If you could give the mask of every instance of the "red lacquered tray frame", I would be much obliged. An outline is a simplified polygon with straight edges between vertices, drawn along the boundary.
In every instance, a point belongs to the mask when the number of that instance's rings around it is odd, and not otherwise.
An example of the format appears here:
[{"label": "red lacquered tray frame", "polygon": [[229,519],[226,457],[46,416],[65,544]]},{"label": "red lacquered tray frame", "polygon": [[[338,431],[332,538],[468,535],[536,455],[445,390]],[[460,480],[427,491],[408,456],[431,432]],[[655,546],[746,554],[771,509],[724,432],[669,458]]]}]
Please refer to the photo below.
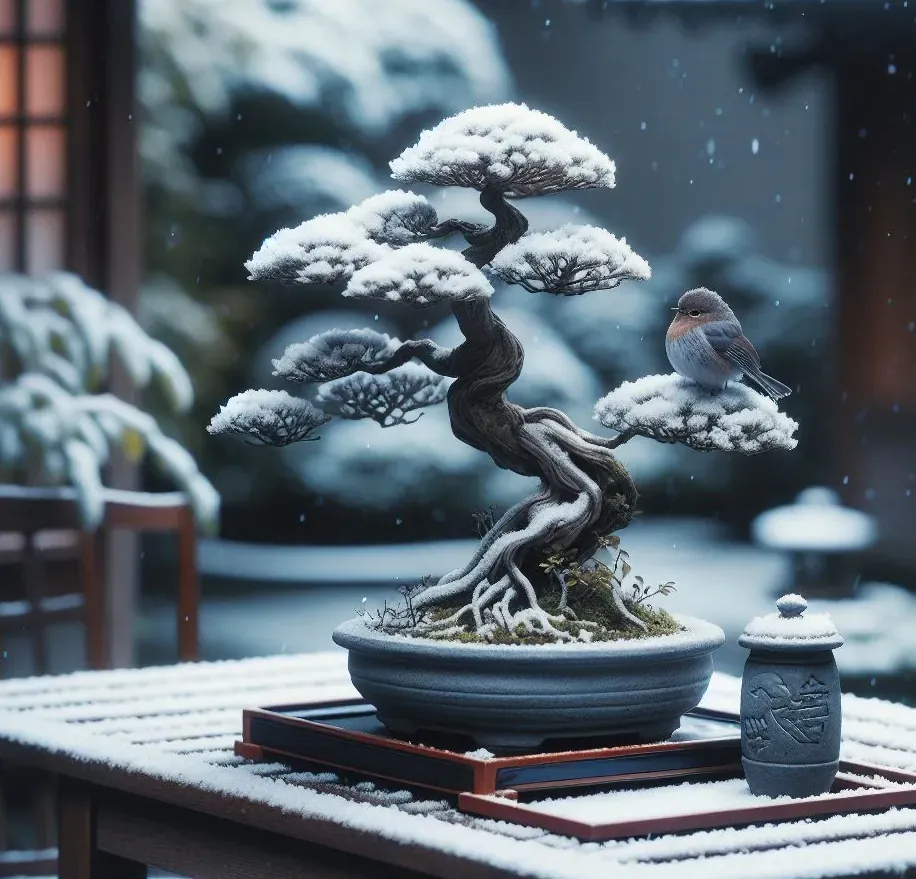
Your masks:
[{"label": "red lacquered tray frame", "polygon": [[682,815],[609,822],[589,822],[548,814],[538,809],[537,803],[519,803],[514,791],[495,795],[459,794],[459,809],[467,813],[537,828],[586,841],[605,841],[729,827],[787,822],[843,814],[882,811],[896,807],[916,807],[916,774],[869,764],[842,761],[832,791],[855,789],[861,793],[840,797],[828,795],[775,803],[767,798],[759,798],[759,804],[736,810],[703,811]]},{"label": "red lacquered tray frame", "polygon": [[[382,733],[369,734],[335,726],[332,721],[289,716],[299,707],[317,712],[364,708],[374,715],[374,709],[360,700],[343,700],[307,706],[280,706],[275,708],[247,709],[243,712],[243,737],[235,745],[236,755],[252,760],[285,762],[332,770],[348,775],[430,791],[455,797],[463,792],[484,795],[505,791],[509,797],[527,791],[675,780],[700,777],[731,777],[740,772],[740,746],[736,734],[688,741],[551,751],[543,753],[481,758],[462,751],[416,744]],[[707,711],[702,718],[732,721],[731,716]],[[501,778],[512,777],[512,785],[501,783]]]}]

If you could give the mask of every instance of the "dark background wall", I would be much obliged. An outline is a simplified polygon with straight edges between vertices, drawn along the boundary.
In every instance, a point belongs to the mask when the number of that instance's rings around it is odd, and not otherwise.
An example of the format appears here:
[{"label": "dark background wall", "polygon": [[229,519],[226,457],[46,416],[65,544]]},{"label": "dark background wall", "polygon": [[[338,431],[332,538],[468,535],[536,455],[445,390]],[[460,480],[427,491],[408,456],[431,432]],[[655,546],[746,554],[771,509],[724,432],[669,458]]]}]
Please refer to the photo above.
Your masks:
[{"label": "dark background wall", "polygon": [[554,114],[604,148],[618,163],[618,188],[580,194],[581,204],[608,219],[611,228],[647,253],[670,252],[682,231],[701,215],[713,212],[731,213],[749,221],[759,234],[761,252],[783,262],[825,266],[828,262],[828,145],[831,93],[827,80],[811,73],[773,95],[758,93],[752,86],[745,55],[746,46],[781,48],[798,38],[797,30],[745,19],[704,23],[688,31],[673,15],[655,15],[646,26],[634,26],[622,11],[612,10],[598,17],[584,4],[474,0],[496,25],[521,99]]}]

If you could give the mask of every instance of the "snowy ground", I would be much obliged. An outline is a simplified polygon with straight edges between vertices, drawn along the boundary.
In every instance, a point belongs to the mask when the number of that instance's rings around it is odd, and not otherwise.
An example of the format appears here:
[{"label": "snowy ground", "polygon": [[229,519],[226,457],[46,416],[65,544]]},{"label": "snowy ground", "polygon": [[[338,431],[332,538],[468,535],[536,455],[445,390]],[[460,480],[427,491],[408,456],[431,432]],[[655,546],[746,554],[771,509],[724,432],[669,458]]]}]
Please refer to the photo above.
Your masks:
[{"label": "snowy ground", "polygon": [[[314,651],[332,648],[331,629],[358,609],[378,607],[386,598],[395,600],[398,583],[454,568],[465,559],[473,543],[459,541],[406,546],[356,547],[272,547],[206,542],[201,547],[204,595],[201,616],[201,647],[204,660]],[[664,600],[666,608],[711,620],[725,629],[728,643],[715,654],[717,669],[739,675],[747,653],[734,642],[750,618],[773,611],[775,598],[790,588],[790,564],[785,557],[745,544],[728,542],[717,524],[698,520],[642,520],[627,529],[623,540],[635,570],[649,582],[676,581],[678,591]],[[899,675],[916,670],[916,657],[911,648],[911,621],[916,618],[916,596],[890,584],[866,584],[853,601],[811,601],[811,611],[829,611],[847,643],[836,654],[841,673],[859,679]],[[137,621],[138,657],[142,664],[173,662],[176,655],[174,608],[161,598],[144,601]],[[53,670],[63,670],[82,661],[79,627],[56,627],[50,648]],[[22,640],[8,639],[2,677],[27,673],[28,664]]]}]

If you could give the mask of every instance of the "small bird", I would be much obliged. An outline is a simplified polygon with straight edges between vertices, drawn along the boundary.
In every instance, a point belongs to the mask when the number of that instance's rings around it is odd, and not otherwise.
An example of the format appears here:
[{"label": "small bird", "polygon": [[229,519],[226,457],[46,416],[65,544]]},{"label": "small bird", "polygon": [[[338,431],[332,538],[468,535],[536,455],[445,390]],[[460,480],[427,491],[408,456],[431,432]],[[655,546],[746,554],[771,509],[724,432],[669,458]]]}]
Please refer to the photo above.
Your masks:
[{"label": "small bird", "polygon": [[679,299],[675,315],[666,335],[666,351],[670,362],[676,372],[710,390],[723,390],[729,381],[736,381],[745,376],[757,385],[774,401],[790,395],[791,389],[762,371],[758,353],[750,341],[744,336],[741,325],[732,310],[718,294],[705,288],[697,288],[684,293]]}]

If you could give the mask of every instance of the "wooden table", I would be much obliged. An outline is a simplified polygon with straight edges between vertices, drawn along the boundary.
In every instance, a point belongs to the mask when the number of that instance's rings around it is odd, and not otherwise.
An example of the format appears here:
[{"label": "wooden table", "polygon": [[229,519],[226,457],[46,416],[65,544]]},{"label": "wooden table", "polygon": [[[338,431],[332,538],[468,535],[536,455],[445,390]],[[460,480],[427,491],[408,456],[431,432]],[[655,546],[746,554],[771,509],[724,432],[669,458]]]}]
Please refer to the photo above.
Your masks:
[{"label": "wooden table", "polygon": [[[92,672],[0,682],[0,760],[27,762],[58,774],[60,781],[60,879],[133,879],[145,876],[147,864],[197,879],[317,877],[409,877],[424,875],[470,879],[526,875],[554,879],[579,879],[584,876],[664,877],[821,877],[916,867],[916,810],[906,809],[865,816],[841,816],[819,821],[587,845],[542,831],[462,815],[444,801],[424,800],[405,791],[383,792],[367,784],[345,786],[333,775],[296,772],[283,764],[257,765],[232,755],[243,707],[352,697],[342,651],[128,671]],[[850,759],[913,769],[916,765],[916,710],[889,703],[844,697],[844,755]],[[733,710],[737,701],[737,680],[715,675],[705,705]]]}]

